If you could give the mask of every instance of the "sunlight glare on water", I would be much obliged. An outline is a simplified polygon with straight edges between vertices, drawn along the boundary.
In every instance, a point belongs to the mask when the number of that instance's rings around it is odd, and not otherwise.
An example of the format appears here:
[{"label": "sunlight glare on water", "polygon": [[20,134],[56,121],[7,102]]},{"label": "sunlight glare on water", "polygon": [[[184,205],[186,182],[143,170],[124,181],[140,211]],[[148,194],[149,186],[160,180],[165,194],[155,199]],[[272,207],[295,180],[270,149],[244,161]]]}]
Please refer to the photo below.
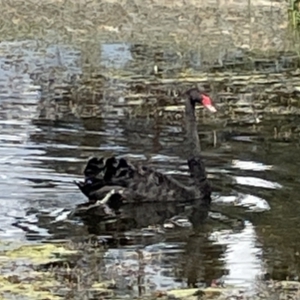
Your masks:
[{"label": "sunlight glare on water", "polygon": [[225,267],[229,272],[224,278],[226,283],[238,286],[244,286],[248,284],[253,284],[256,278],[262,274],[264,270],[262,262],[260,258],[262,253],[261,249],[257,247],[256,242],[257,237],[253,226],[250,222],[246,222],[245,227],[241,232],[235,233],[229,232],[225,230],[215,232],[211,235],[211,239],[217,243],[226,245],[226,250],[224,256]]}]

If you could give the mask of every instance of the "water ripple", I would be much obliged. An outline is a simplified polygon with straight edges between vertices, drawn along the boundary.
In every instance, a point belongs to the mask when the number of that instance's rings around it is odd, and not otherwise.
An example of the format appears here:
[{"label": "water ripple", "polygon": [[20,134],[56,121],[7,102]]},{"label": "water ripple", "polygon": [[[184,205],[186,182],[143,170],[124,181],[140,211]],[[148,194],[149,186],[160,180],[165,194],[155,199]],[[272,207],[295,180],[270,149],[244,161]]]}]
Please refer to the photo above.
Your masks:
[{"label": "water ripple", "polygon": [[259,187],[270,189],[281,189],[282,187],[282,185],[276,182],[274,182],[267,180],[259,178],[247,176],[233,176],[234,179],[237,184],[244,185]]},{"label": "water ripple", "polygon": [[[0,239],[23,240],[40,240],[54,238],[82,238],[91,232],[80,221],[66,222],[66,215],[77,204],[86,200],[71,181],[82,178],[82,170],[87,158],[94,155],[107,155],[113,153],[119,156],[125,156],[134,161],[147,163],[164,173],[178,176],[183,180],[190,175],[182,149],[184,138],[181,120],[176,121],[171,127],[169,120],[128,119],[126,113],[129,104],[142,104],[149,95],[156,101],[162,95],[164,100],[170,85],[159,85],[159,78],[153,83],[139,74],[138,81],[131,83],[132,78],[120,79],[102,79],[100,91],[104,93],[96,99],[85,99],[87,108],[100,113],[93,118],[80,117],[74,104],[60,96],[47,95],[50,78],[42,76],[52,74],[60,85],[56,87],[60,92],[66,90],[69,85],[74,86],[67,79],[75,75],[81,75],[81,53],[66,46],[48,46],[42,51],[29,49],[38,49],[36,42],[32,42],[0,43],[1,49],[11,49],[11,56],[0,56],[0,90],[0,188],[2,192],[0,199]],[[199,117],[199,130],[207,173],[213,187],[213,202],[222,213],[215,213],[215,224],[210,221],[191,237],[186,233],[148,234],[140,230],[124,233],[124,237],[134,245],[108,249],[104,258],[107,274],[121,273],[120,284],[126,284],[135,278],[129,270],[138,271],[139,258],[134,248],[140,248],[145,259],[145,278],[157,289],[184,287],[186,279],[198,281],[213,280],[226,273],[225,280],[229,283],[244,285],[250,282],[262,271],[262,251],[269,259],[268,252],[257,241],[261,240],[267,245],[272,236],[281,237],[285,241],[289,236],[289,231],[298,226],[290,226],[290,220],[297,221],[299,205],[295,205],[294,199],[298,199],[297,179],[299,170],[297,145],[289,141],[289,136],[294,134],[297,142],[298,119],[278,119],[270,115],[269,119],[259,118],[259,132],[253,125],[253,120],[246,114],[245,118],[224,116],[220,110],[219,121],[204,114]],[[120,45],[102,46],[102,58],[118,59],[107,64],[122,68],[134,60],[130,53],[130,47],[124,47],[128,56],[125,60],[116,53],[105,53],[105,51],[116,51]],[[269,139],[275,125],[282,140]],[[245,221],[245,225],[238,229],[234,224],[237,219]],[[146,241],[145,236],[158,238],[162,243]],[[103,232],[102,238],[112,239],[111,232]],[[294,238],[290,243],[295,249],[299,248]],[[174,83],[175,79],[164,78],[164,82]],[[174,101],[167,110],[178,107]],[[268,235],[263,235],[266,228],[272,232]],[[285,201],[288,186],[289,201]],[[18,56],[23,57],[16,66]],[[147,93],[142,93],[137,89],[145,89]],[[272,233],[278,226],[281,231]],[[184,268],[186,273],[178,275]],[[57,56],[57,48],[62,56]],[[240,102],[232,106],[244,105]],[[46,84],[46,88],[37,83]],[[184,83],[183,88],[190,83]]]}]

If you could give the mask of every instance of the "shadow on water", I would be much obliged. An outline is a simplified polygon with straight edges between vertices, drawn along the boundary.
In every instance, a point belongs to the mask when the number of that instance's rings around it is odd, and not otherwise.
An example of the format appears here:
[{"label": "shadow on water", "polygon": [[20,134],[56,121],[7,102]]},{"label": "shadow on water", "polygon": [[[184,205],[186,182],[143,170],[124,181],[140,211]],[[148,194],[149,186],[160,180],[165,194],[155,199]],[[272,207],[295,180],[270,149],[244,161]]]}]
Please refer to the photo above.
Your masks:
[{"label": "shadow on water", "polygon": [[[176,81],[177,66],[172,69],[172,61],[177,59],[168,53],[159,57],[169,69],[147,68],[147,52],[139,47],[132,47],[111,45],[103,46],[103,59],[124,71],[107,76],[107,71],[112,65],[106,65],[104,70],[105,76],[95,76],[94,80],[101,89],[90,93],[91,97],[72,99],[69,84],[82,76],[80,69],[77,65],[80,54],[66,47],[59,48],[63,58],[57,59],[55,48],[47,48],[45,57],[30,50],[22,44],[10,44],[12,56],[2,56],[0,78],[1,131],[0,136],[0,187],[2,192],[1,199],[0,239],[14,239],[35,241],[64,239],[81,240],[96,233],[99,240],[108,242],[109,248],[104,259],[108,269],[119,263],[136,265],[135,247],[141,248],[148,258],[146,279],[159,289],[204,283],[210,284],[213,280],[224,276],[225,282],[243,285],[251,284],[256,276],[262,272],[269,272],[279,280],[289,276],[299,276],[298,252],[299,180],[299,145],[300,121],[298,104],[287,100],[297,98],[296,90],[286,91],[286,87],[266,78],[263,64],[259,64],[258,82],[253,81],[245,88],[241,81],[248,79],[233,74],[229,82],[225,70],[215,81],[193,74],[189,79]],[[214,118],[199,110],[199,129],[204,157],[210,179],[213,185],[213,205],[208,220],[193,232],[154,226],[150,221],[125,231],[104,227],[96,228],[81,221],[62,221],[61,216],[85,200],[72,181],[81,178],[82,168],[89,156],[106,154],[129,155],[132,160],[144,161],[165,173],[186,177],[187,167],[181,152],[183,136],[179,93],[198,79],[216,96],[219,113]],[[284,72],[269,76],[285,83],[282,77],[296,87],[295,78]],[[146,76],[133,75],[137,62],[144,69]],[[22,59],[16,64],[14,55],[19,55],[22,51]],[[89,91],[76,90],[77,95],[87,95]],[[160,74],[169,74],[169,82]],[[147,110],[153,112],[147,116],[142,113]],[[261,95],[263,88],[269,92]],[[129,273],[124,274],[125,278],[130,277]]]}]

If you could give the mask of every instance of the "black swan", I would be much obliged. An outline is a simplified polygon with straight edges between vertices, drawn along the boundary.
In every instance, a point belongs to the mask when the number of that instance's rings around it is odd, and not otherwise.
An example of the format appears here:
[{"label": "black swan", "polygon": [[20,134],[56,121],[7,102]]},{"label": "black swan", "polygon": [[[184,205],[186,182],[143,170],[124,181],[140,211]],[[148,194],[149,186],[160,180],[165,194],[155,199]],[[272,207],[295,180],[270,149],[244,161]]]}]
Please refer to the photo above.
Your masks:
[{"label": "black swan", "polygon": [[110,209],[117,211],[125,204],[136,203],[160,203],[162,202],[175,203],[194,201],[209,206],[211,201],[211,187],[206,175],[205,167],[200,155],[201,152],[196,120],[195,109],[195,104],[201,104],[212,112],[216,111],[209,96],[195,87],[185,92],[185,111],[186,133],[185,155],[187,159],[190,176],[190,184],[184,184],[178,181],[171,176],[163,174],[145,166],[132,164],[124,158],[118,159],[114,156],[107,158],[92,158],[88,161],[84,170],[85,180],[82,182],[74,182],[89,200],[89,202],[79,205],[78,209],[85,209],[104,204]]}]

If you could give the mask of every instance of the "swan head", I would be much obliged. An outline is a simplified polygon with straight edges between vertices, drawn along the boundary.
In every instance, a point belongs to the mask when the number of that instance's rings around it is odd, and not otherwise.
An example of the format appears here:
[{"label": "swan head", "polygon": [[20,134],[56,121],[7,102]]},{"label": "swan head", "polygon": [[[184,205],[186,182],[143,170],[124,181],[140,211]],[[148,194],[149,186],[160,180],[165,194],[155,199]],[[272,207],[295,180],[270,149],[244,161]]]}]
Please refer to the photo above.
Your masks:
[{"label": "swan head", "polygon": [[186,94],[192,106],[195,107],[196,102],[197,103],[202,105],[211,112],[213,113],[217,111],[213,104],[213,103],[210,97],[204,92],[200,89],[196,88],[192,88],[186,92]]}]

